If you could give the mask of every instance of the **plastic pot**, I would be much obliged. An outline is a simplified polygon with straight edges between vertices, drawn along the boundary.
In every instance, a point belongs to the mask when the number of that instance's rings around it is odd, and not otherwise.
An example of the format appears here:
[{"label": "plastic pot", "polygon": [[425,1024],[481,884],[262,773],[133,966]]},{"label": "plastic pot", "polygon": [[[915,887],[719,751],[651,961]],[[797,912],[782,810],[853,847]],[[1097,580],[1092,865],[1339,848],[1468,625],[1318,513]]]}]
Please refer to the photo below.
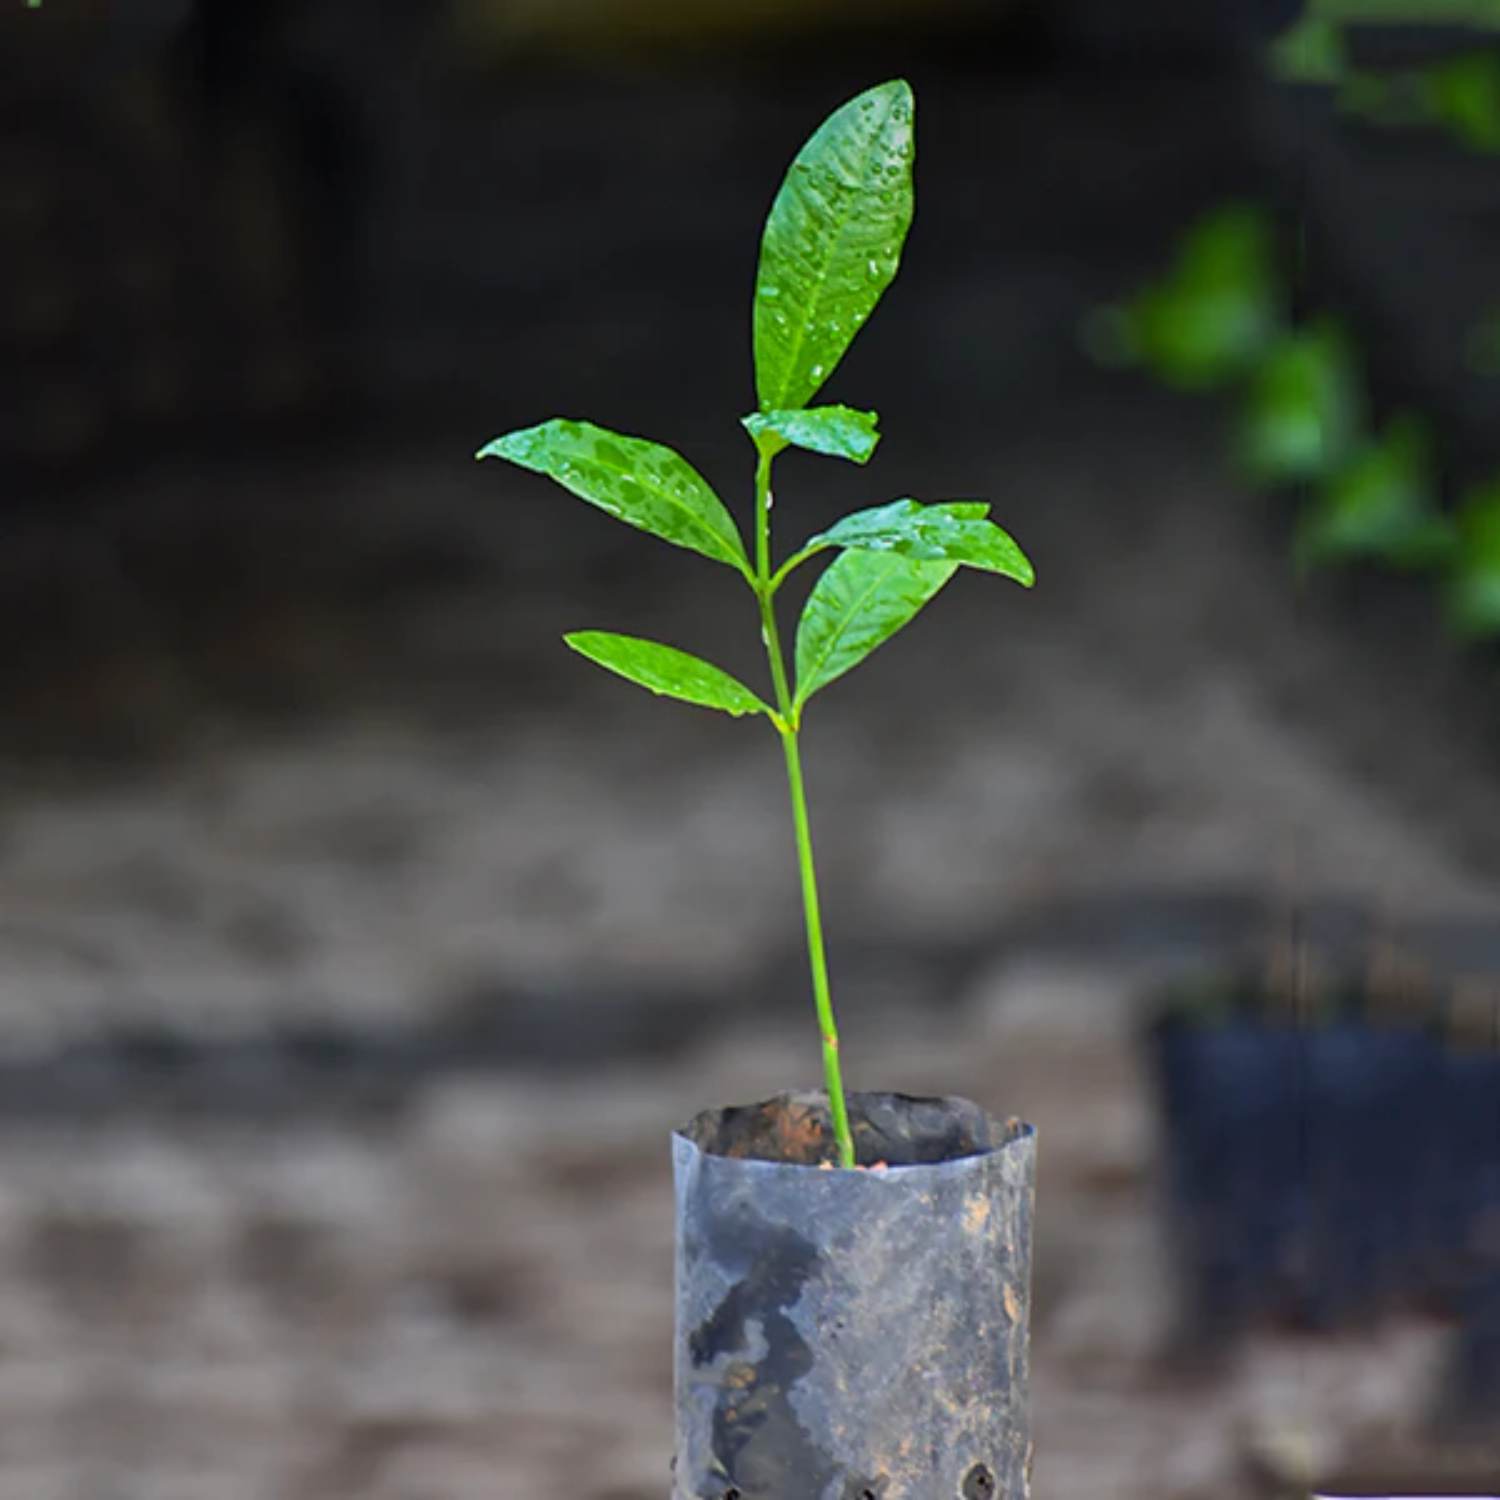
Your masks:
[{"label": "plastic pot", "polygon": [[676,1435],[673,1500],[1024,1500],[1030,1493],[1029,1322],[1036,1137],[1030,1125],[997,1119],[967,1101],[868,1092],[848,1099],[859,1170],[825,1170],[835,1153],[825,1095],[787,1094],[750,1106],[705,1111],[673,1136],[676,1197]]},{"label": "plastic pot", "polygon": [[1306,1178],[1312,1213],[1309,1266],[1309,1318],[1315,1327],[1363,1325],[1423,1293],[1426,1207],[1422,1194],[1436,1144],[1431,1127],[1437,1078],[1435,1048],[1420,1023],[1382,1020],[1371,1014],[1363,990],[1350,995],[1339,1013],[1306,1031]]},{"label": "plastic pot", "polygon": [[1289,1029],[1269,1026],[1241,1003],[1224,1014],[1173,1007],[1150,1028],[1149,1041],[1159,1085],[1167,1158],[1168,1212],[1187,1289],[1187,1335],[1212,1344],[1299,1300],[1300,1288],[1288,1270],[1306,1221],[1299,1080],[1299,1036]]},{"label": "plastic pot", "polygon": [[1459,1249],[1457,1274],[1466,1276],[1467,1262],[1486,1223],[1500,1217],[1500,1051],[1467,1051],[1454,1048],[1447,1056],[1445,1100],[1448,1132],[1447,1147],[1452,1176],[1447,1198],[1449,1243]]},{"label": "plastic pot", "polygon": [[1273,1318],[1321,1329],[1364,1324],[1406,1304],[1429,1303],[1454,1279],[1453,1254],[1482,1178],[1471,1151],[1458,1150],[1455,1120],[1472,1136],[1500,1140],[1489,1120],[1500,1120],[1500,1088],[1460,1088],[1435,1037],[1427,1000],[1395,1011],[1377,1004],[1362,981],[1320,990],[1303,1014],[1287,1013],[1251,982],[1168,992],[1148,1034],[1164,1128],[1169,1214],[1187,1293],[1187,1335],[1199,1341],[1217,1341]]}]

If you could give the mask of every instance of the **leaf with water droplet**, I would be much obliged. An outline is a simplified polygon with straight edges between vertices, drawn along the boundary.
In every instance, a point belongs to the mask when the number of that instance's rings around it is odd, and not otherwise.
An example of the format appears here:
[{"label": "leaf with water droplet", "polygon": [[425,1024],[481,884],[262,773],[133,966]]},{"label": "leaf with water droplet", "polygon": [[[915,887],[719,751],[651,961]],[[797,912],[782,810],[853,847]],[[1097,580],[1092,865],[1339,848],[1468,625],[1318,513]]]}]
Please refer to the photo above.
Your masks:
[{"label": "leaf with water droplet", "polygon": [[[802,708],[811,696],[850,670],[914,617],[963,565],[1032,582],[1031,566],[1008,535],[988,523],[988,505],[966,501],[924,506],[907,499],[850,516],[811,540],[801,556],[842,548],[811,591],[799,619],[795,645],[796,697],[790,702],[771,603],[794,560],[768,579],[771,458],[791,445],[864,464],[879,442],[877,415],[840,406],[808,407],[895,275],[912,215],[913,105],[905,82],[874,88],[834,113],[807,143],[787,174],[765,226],[753,308],[758,412],[742,420],[759,448],[754,572],[733,521],[703,479],[680,457],[664,447],[561,419],[497,439],[481,451],[551,477],[578,496],[625,522],[739,569],[760,603],[761,634],[777,691],[774,708],[723,669],[674,647],[610,632],[582,631],[564,637],[570,648],[620,677],[663,696],[736,715],[764,713],[787,742],[789,783],[799,835],[806,833],[806,807],[795,750]],[[799,836],[814,979],[826,1042],[833,1043],[817,923],[817,903],[807,839]],[[836,1123],[840,1081],[833,1045],[824,1047]],[[839,1126],[838,1159],[853,1166],[852,1140]]]},{"label": "leaf with water droplet", "polygon": [[806,556],[830,547],[859,550],[888,552],[917,561],[944,561],[1006,576],[1029,587],[1035,582],[1032,565],[1012,538],[995,523],[973,514],[966,502],[925,505],[908,498],[848,515],[827,531],[810,539],[799,555]]},{"label": "leaf with water droplet", "polygon": [[[876,87],[836,110],[809,139],[790,168],[768,216],[762,240],[754,306],[754,351],[758,398],[763,411],[805,407],[840,362],[858,330],[894,278],[912,218],[913,105],[910,87],[899,79]],[[763,295],[766,287],[777,289],[773,297]]]},{"label": "leaf with water droplet", "polygon": [[646,440],[624,436],[586,423],[556,419],[532,428],[513,432],[488,443],[476,457],[498,457],[552,478],[569,491],[628,524],[732,567],[750,577],[748,558],[732,517],[701,475],[674,451]]},{"label": "leaf with water droplet", "polygon": [[958,562],[915,561],[887,551],[845,551],[824,571],[805,603],[799,623],[795,649],[796,671],[795,705],[799,710],[813,694],[850,671],[906,624],[940,591],[958,569]]},{"label": "leaf with water droplet", "polygon": [[651,641],[610,632],[586,631],[566,635],[565,644],[595,663],[659,695],[739,716],[754,713],[770,713],[770,707],[738,680],[715,665],[676,648]]},{"label": "leaf with water droplet", "polygon": [[783,411],[777,410],[753,413],[741,420],[757,444],[775,454],[791,446],[823,455],[843,458],[859,464],[867,463],[879,441],[877,413],[861,411],[840,405]]}]

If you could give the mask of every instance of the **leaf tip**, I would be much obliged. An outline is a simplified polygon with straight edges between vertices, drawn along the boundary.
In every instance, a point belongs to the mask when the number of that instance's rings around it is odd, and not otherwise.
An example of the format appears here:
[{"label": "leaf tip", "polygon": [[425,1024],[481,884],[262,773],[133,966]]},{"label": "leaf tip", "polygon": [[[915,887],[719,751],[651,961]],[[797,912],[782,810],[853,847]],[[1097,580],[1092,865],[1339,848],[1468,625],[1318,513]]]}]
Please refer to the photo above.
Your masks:
[{"label": "leaf tip", "polygon": [[904,77],[898,76],[876,86],[872,92],[889,98],[910,108],[915,104],[914,91],[909,81]]}]

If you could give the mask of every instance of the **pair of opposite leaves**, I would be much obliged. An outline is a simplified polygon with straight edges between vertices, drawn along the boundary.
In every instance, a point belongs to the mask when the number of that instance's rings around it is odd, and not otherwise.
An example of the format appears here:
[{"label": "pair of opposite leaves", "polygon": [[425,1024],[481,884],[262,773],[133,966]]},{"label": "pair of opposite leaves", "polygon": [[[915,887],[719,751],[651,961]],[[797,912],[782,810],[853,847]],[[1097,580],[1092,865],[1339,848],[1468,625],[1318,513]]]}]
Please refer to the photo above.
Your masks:
[{"label": "pair of opposite leaves", "polygon": [[[757,593],[771,596],[794,568],[825,549],[843,549],[806,599],[796,637],[793,718],[812,694],[855,666],[913,617],[962,565],[998,573],[1030,586],[1034,570],[1014,541],[990,520],[984,502],[921,503],[908,499],[854,513],[811,539],[772,575],[759,576],[729,511],[700,474],[672,449],[580,422],[556,419],[497,439],[479,451],[545,475],[618,519],[737,570]],[[753,334],[759,410],[742,420],[758,451],[763,484],[774,456],[791,446],[864,464],[879,442],[877,415],[841,406],[809,406],[894,278],[913,213],[914,107],[909,85],[899,80],[869,90],[833,113],[805,144],[787,173],[764,227],[755,292]],[[564,638],[573,649],[651,691],[733,714],[765,713],[781,724],[778,712],[727,672],[673,647],[607,632],[585,631]]]}]

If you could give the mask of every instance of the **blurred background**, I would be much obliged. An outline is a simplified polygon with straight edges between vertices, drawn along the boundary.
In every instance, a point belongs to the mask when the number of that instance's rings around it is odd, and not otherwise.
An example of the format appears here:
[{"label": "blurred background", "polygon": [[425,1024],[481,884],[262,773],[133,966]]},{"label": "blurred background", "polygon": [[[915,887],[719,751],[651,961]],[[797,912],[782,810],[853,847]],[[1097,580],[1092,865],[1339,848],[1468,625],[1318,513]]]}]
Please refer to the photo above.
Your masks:
[{"label": "blurred background", "polygon": [[672,1209],[668,1132],[701,1108],[819,1082],[789,820],[775,741],[752,725],[650,700],[567,653],[563,631],[606,627],[675,642],[758,681],[754,619],[707,568],[474,451],[500,432],[566,414],[673,445],[748,514],[749,298],[762,220],[791,155],[830,109],[876,80],[905,75],[918,96],[917,219],[898,281],[828,392],[881,413],[884,442],[868,470],[789,454],[777,488],[781,546],[889,497],[986,497],[1038,568],[1032,593],[966,576],[808,718],[805,749],[835,988],[852,1086],[964,1094],[1042,1131],[1035,1318],[1036,1496],[1182,1500],[1494,1485],[1500,1412],[1500,1043],[1500,791],[1493,644],[1500,622],[1494,399],[1499,86],[1480,7],[1272,0],[337,0],[5,0],[0,27],[0,1497],[646,1500],[669,1487]]}]

